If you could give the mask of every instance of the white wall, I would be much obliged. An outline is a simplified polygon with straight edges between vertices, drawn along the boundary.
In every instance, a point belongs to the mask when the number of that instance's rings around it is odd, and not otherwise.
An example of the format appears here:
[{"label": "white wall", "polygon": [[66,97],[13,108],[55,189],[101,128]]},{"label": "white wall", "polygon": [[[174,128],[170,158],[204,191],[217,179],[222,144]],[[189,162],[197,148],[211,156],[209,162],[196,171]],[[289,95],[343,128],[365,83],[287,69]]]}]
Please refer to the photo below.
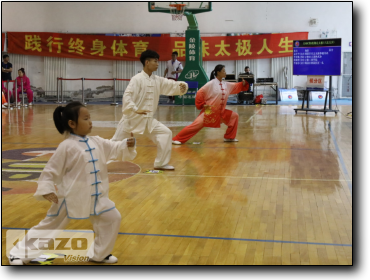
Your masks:
[{"label": "white wall", "polygon": [[[87,33],[175,33],[184,32],[188,25],[186,19],[179,22],[173,22],[169,14],[157,13],[148,13],[147,2],[6,2],[2,2],[2,32],[17,31]],[[213,2],[213,11],[196,15],[201,34],[207,33],[216,35],[222,33],[263,33],[296,32],[309,31],[309,39],[319,38],[321,32],[328,32],[330,37],[342,38],[342,52],[351,52],[353,48],[348,45],[352,40],[352,2]],[[90,77],[95,78],[112,77],[112,61],[70,59],[67,63],[67,72],[69,77]],[[44,86],[37,83],[43,83],[39,59],[30,57],[29,64],[29,69],[38,69],[36,74],[30,72],[30,79],[34,75],[35,86]],[[227,73],[234,73],[234,61],[222,61],[220,62],[208,62],[207,68],[208,76],[216,64],[225,64]],[[271,62],[267,60],[260,60],[257,75],[261,77],[268,77],[270,70],[269,66]],[[292,86],[305,86],[306,76],[294,77]],[[309,26],[310,17],[318,19],[318,24],[315,28]],[[338,84],[335,76],[333,82],[334,88]],[[92,88],[96,85],[92,83],[87,86]],[[96,82],[96,84],[103,85],[108,83]],[[72,88],[77,89],[77,85]]]},{"label": "white wall", "polygon": [[[87,59],[73,59],[67,58],[67,70],[66,68],[67,78],[80,78],[84,77],[87,78],[108,79],[112,78],[113,68],[113,61],[109,60],[104,60],[100,61]],[[113,86],[113,81],[84,81],[84,89],[90,88],[94,90],[98,87],[104,85],[109,86]],[[78,90],[82,88],[82,81],[67,81],[65,90],[70,91]]]},{"label": "white wall", "polygon": [[[161,13],[148,13],[147,2],[17,2],[2,2],[2,31],[27,31],[83,33],[173,33],[184,32],[188,25],[186,20],[178,22],[172,22],[170,15]],[[352,2],[213,2],[213,11],[196,15],[199,27],[202,33],[232,33],[257,32],[262,33],[295,32],[301,31],[318,32],[322,30],[336,30],[338,37],[343,39],[343,51],[351,50],[347,43],[352,41]],[[319,20],[318,27],[310,27],[308,23],[311,17]]]}]

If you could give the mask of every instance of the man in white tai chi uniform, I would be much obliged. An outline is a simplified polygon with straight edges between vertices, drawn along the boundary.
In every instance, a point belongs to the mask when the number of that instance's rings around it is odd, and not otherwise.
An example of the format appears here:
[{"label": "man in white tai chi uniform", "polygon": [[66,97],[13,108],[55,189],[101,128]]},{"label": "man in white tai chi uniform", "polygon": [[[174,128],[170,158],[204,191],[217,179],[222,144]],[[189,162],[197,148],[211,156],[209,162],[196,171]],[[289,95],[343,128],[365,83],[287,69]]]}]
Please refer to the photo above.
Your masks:
[{"label": "man in white tai chi uniform", "polygon": [[157,146],[157,156],[154,162],[154,169],[161,170],[174,170],[175,168],[168,164],[171,158],[172,142],[172,131],[154,118],[153,117],[157,109],[160,95],[165,95],[169,96],[178,95],[182,95],[186,93],[188,89],[187,83],[183,82],[177,82],[173,80],[154,75],[153,72],[157,70],[158,66],[159,54],[151,50],[146,50],[141,55],[140,60],[143,65],[143,71],[134,76],[131,80],[123,95],[122,109],[123,115],[119,123],[115,134],[111,140],[114,141],[121,141],[126,138],[131,138],[131,133],[136,133],[143,134],[150,138]]}]

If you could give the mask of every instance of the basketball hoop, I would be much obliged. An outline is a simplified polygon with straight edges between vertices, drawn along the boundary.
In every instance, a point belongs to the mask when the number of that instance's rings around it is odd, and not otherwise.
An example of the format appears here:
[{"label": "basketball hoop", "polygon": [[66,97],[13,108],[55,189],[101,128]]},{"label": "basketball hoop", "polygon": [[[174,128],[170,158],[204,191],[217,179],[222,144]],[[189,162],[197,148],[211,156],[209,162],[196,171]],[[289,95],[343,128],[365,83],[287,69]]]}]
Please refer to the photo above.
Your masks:
[{"label": "basketball hoop", "polygon": [[170,12],[172,16],[172,20],[174,21],[178,21],[182,20],[182,17],[184,13],[186,4],[170,4]]}]

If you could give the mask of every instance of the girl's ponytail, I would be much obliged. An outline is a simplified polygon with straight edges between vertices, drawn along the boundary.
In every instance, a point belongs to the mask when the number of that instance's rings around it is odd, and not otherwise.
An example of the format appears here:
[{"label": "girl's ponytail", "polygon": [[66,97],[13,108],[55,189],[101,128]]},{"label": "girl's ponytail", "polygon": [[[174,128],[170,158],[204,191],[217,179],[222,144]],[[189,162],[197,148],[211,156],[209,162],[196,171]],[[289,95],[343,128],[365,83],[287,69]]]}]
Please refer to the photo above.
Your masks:
[{"label": "girl's ponytail", "polygon": [[225,66],[220,64],[218,64],[211,73],[210,80],[215,79],[217,76],[217,72],[221,72],[222,70]]},{"label": "girl's ponytail", "polygon": [[67,104],[65,107],[59,106],[54,110],[53,117],[54,123],[57,129],[60,134],[64,134],[66,131],[72,133],[73,131],[71,127],[69,126],[68,121],[71,120],[77,124],[78,124],[79,111],[81,107],[86,107],[81,103],[77,101]]},{"label": "girl's ponytail", "polygon": [[53,114],[53,117],[54,123],[57,129],[60,134],[64,134],[65,128],[66,130],[64,123],[63,124],[63,119],[62,112],[64,111],[64,107],[60,106],[58,106],[55,110]]}]

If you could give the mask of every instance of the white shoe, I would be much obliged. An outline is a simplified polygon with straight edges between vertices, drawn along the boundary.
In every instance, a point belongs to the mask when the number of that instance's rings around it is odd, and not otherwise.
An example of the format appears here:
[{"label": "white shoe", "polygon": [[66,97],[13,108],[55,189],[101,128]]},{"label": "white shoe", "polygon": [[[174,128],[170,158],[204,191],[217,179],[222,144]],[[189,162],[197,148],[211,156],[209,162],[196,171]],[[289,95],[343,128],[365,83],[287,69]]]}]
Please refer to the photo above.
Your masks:
[{"label": "white shoe", "polygon": [[158,167],[154,167],[154,170],[158,170],[171,171],[175,170],[175,168],[173,166],[169,165],[164,165],[166,166]]},{"label": "white shoe", "polygon": [[170,101],[170,99],[168,99],[167,102],[168,104]]},{"label": "white shoe", "polygon": [[224,142],[238,142],[238,139],[224,139]]},{"label": "white shoe", "polygon": [[10,265],[25,265],[25,263],[20,258],[10,255],[9,257],[9,261]]},{"label": "white shoe", "polygon": [[32,106],[33,105],[31,101],[28,105],[28,106]]},{"label": "white shoe", "polygon": [[109,255],[101,262],[106,263],[117,263],[118,259],[118,258],[110,254],[111,255]]},{"label": "white shoe", "polygon": [[172,144],[176,145],[180,145],[183,144],[179,141],[174,141],[173,139]]},{"label": "white shoe", "polygon": [[118,259],[118,258],[114,256],[111,254],[109,255],[104,259],[101,261],[99,261],[99,262],[92,259],[89,260],[93,262],[104,263],[117,263]]},{"label": "white shoe", "polygon": [[4,104],[2,104],[2,108],[6,108],[8,107]]},{"label": "white shoe", "polygon": [[175,104],[175,100],[174,99],[172,103]]}]

